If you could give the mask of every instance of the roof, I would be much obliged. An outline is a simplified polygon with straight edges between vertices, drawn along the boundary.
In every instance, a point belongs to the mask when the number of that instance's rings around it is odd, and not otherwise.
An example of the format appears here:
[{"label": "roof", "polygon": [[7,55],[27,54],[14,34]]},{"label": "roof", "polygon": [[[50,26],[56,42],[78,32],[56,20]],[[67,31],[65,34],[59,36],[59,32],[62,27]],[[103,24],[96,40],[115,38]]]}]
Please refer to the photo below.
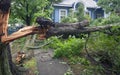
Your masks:
[{"label": "roof", "polygon": [[86,8],[99,8],[99,7],[95,1],[93,0],[63,0],[63,1],[57,4],[54,4],[54,6],[60,6],[69,7],[73,7],[74,3],[78,3],[79,2],[83,3]]},{"label": "roof", "polygon": [[69,7],[73,7],[73,5],[74,3],[80,1],[78,0],[63,0],[63,1],[57,4],[54,4],[54,6],[62,6]]},{"label": "roof", "polygon": [[85,5],[86,8],[99,8],[99,7],[95,1],[93,0],[78,0],[81,2]]}]

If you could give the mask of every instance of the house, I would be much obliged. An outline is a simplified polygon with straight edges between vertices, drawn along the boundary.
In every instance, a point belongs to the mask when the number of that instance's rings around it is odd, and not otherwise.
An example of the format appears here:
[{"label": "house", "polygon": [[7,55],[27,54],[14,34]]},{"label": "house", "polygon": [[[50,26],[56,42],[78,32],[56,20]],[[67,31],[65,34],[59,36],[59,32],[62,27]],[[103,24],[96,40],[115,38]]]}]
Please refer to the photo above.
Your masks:
[{"label": "house", "polygon": [[68,16],[68,15],[70,11],[71,8],[73,11],[76,11],[78,6],[80,6],[78,5],[82,3],[84,6],[84,13],[89,15],[91,19],[95,19],[101,17],[106,17],[106,15],[104,11],[101,7],[97,5],[97,1],[99,0],[63,0],[63,1],[57,4],[55,4],[53,5],[54,9],[52,16],[53,21],[56,22],[60,22],[62,18]]}]

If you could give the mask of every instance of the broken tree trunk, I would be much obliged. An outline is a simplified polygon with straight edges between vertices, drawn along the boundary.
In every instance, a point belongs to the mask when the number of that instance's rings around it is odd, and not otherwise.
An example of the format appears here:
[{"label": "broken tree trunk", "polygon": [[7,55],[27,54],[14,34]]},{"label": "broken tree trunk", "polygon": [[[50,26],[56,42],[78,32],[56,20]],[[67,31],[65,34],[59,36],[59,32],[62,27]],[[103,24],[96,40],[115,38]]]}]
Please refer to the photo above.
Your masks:
[{"label": "broken tree trunk", "polygon": [[17,72],[17,71],[14,64],[12,62],[11,57],[10,48],[8,48],[8,46],[9,42],[10,42],[19,38],[29,35],[38,33],[39,34],[45,34],[45,32],[49,29],[44,29],[39,27],[41,26],[35,27],[33,26],[25,27],[14,33],[8,36],[7,34],[7,30],[9,15],[10,6],[11,0],[1,0],[0,3],[0,75],[19,75]]},{"label": "broken tree trunk", "polygon": [[0,75],[12,75],[12,73],[10,69],[10,66],[8,57],[8,53],[9,53],[7,49],[7,44],[1,42],[1,40],[7,37],[7,26],[8,22],[9,14],[10,0],[3,0],[1,1],[0,2]]}]

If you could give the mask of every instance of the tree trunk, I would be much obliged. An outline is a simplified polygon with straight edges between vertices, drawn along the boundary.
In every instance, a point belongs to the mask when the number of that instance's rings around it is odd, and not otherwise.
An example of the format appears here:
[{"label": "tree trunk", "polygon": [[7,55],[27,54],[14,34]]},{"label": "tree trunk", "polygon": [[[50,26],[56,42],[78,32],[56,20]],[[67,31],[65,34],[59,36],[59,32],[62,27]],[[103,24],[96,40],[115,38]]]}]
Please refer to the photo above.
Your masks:
[{"label": "tree trunk", "polygon": [[0,75],[19,75],[19,73],[16,66],[15,65],[12,61],[12,58],[9,44],[0,44]]},{"label": "tree trunk", "polygon": [[10,51],[9,44],[3,43],[2,42],[3,39],[7,37],[7,28],[9,15],[10,5],[11,0],[4,0],[0,1],[0,75],[16,75],[11,73],[14,73],[12,72],[13,70],[13,65],[11,56]]},{"label": "tree trunk", "polygon": [[8,57],[8,55],[7,44],[0,44],[0,75],[12,75],[10,68]]},{"label": "tree trunk", "polygon": [[26,25],[29,26],[31,25],[31,16],[30,18],[27,14],[26,17]]}]

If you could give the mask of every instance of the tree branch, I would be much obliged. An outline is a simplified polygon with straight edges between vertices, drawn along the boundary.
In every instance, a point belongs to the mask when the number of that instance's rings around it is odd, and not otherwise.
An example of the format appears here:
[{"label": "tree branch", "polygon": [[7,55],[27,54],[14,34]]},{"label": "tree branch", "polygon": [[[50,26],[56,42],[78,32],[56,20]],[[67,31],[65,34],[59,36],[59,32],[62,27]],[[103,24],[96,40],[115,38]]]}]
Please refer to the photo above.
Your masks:
[{"label": "tree branch", "polygon": [[[47,37],[48,37],[56,35],[73,35],[82,33],[86,33],[99,31],[107,29],[114,27],[118,26],[117,27],[119,26],[120,28],[120,23],[118,23],[114,25],[115,24],[113,24],[101,26],[87,27],[83,27],[82,29],[77,27],[71,27],[67,26],[69,27],[62,25],[61,24],[61,28],[59,24],[59,26],[54,28],[50,28],[48,32],[47,33]],[[71,25],[72,25],[72,24],[71,23]]]}]

